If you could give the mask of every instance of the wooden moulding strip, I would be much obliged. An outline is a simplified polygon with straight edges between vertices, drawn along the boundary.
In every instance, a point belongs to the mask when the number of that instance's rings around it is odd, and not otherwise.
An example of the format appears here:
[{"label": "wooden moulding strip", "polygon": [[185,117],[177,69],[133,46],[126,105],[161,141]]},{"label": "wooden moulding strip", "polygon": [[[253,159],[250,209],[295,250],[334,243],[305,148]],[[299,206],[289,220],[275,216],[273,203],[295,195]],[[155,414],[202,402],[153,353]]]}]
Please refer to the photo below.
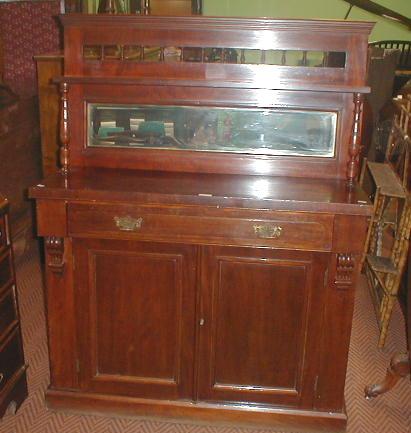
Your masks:
[{"label": "wooden moulding strip", "polygon": [[229,80],[210,80],[188,79],[178,78],[174,79],[141,77],[137,78],[124,76],[120,77],[109,76],[107,77],[93,77],[85,75],[67,76],[54,78],[53,82],[57,84],[64,82],[68,84],[117,85],[131,86],[140,85],[145,85],[185,87],[202,87],[225,88],[247,88],[251,89],[264,88],[272,90],[311,91],[341,93],[370,93],[370,88],[367,86],[344,84],[332,85],[325,83],[304,83],[301,81],[289,82],[285,84],[273,80],[270,86],[258,86],[255,81],[237,80],[239,81]]},{"label": "wooden moulding strip", "polygon": [[146,399],[122,396],[117,396],[48,389],[46,393],[47,406],[51,409],[79,412],[85,412],[107,415],[146,417],[159,417],[163,419],[171,419],[182,418],[196,421],[242,425],[274,426],[283,429],[302,429],[307,432],[343,432],[346,427],[347,417],[345,413],[316,412],[276,407],[248,405],[245,403],[236,405],[222,404],[216,404],[201,402],[196,403],[185,400],[175,401]]}]

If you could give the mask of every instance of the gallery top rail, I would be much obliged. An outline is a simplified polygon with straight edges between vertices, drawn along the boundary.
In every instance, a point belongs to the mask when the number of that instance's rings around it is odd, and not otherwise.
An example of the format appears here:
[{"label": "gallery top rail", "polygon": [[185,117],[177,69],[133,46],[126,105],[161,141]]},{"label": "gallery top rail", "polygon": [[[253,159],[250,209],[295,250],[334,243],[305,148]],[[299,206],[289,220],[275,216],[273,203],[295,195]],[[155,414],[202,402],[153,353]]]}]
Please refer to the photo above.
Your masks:
[{"label": "gallery top rail", "polygon": [[189,17],[67,14],[60,17],[65,30],[65,77],[90,78],[128,80],[157,80],[169,83],[191,85],[240,86],[260,88],[321,90],[326,82],[328,92],[335,85],[334,91],[366,91],[366,62],[368,38],[374,23],[330,20],[296,20],[257,18],[236,18],[193,16]]}]

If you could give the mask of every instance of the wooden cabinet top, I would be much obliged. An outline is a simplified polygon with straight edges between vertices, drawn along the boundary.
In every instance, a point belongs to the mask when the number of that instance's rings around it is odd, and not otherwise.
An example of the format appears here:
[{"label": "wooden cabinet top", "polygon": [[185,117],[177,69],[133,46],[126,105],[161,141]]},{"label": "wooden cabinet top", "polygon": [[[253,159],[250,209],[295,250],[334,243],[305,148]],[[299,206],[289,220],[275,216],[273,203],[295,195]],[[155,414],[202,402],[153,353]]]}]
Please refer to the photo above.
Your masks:
[{"label": "wooden cabinet top", "polygon": [[77,169],[70,172],[67,177],[61,174],[52,175],[43,183],[31,188],[30,197],[71,200],[91,200],[128,202],[210,206],[226,208],[233,207],[240,208],[308,211],[370,215],[372,210],[367,197],[363,191],[357,187],[347,188],[346,182],[336,180],[308,179],[284,177],[275,177],[155,172],[133,170],[89,169]]}]

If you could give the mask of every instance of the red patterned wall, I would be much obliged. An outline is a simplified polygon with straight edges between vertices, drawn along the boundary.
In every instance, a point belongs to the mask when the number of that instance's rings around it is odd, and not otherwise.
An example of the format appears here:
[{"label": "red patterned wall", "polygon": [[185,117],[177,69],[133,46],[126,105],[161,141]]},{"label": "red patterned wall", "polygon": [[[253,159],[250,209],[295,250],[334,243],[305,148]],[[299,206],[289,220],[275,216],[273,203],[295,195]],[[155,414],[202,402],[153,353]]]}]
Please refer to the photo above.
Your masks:
[{"label": "red patterned wall", "polygon": [[56,19],[60,11],[60,1],[23,1],[0,3],[0,37],[3,47],[4,81],[11,87],[13,91],[22,96],[32,96],[37,93],[36,76],[36,68],[33,56],[50,52],[57,51],[60,47],[60,31]]}]

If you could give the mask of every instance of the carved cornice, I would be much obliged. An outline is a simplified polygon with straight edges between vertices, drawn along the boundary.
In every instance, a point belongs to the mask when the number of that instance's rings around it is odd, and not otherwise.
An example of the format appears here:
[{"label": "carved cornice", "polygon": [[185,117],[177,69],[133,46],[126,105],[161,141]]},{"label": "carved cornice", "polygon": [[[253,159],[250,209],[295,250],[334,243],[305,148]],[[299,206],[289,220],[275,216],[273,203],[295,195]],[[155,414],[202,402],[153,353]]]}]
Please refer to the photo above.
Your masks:
[{"label": "carved cornice", "polygon": [[224,30],[235,30],[239,29],[253,31],[270,30],[290,32],[333,32],[335,36],[341,33],[360,34],[368,36],[374,26],[373,22],[359,21],[319,20],[313,19],[308,20],[298,19],[243,18],[227,17],[190,16],[166,18],[161,16],[147,15],[115,15],[113,20],[113,15],[107,14],[66,14],[59,17],[65,27],[73,25],[111,27],[123,28],[133,26],[140,28],[152,30],[154,29],[179,30],[202,30],[208,32],[219,29]]}]

